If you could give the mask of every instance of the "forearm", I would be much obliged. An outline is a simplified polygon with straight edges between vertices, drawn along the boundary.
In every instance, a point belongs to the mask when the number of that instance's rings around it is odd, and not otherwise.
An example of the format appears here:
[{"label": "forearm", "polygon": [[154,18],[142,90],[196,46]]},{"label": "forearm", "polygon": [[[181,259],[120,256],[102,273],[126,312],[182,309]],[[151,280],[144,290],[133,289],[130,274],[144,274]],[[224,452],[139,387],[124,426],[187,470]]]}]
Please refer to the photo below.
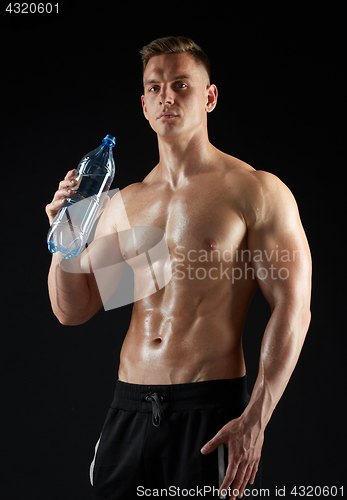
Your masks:
[{"label": "forearm", "polygon": [[60,253],[53,254],[48,277],[48,288],[53,312],[61,323],[65,325],[75,325],[82,324],[90,318],[91,306],[91,292],[87,274],[82,272],[80,264],[80,258],[76,257],[68,261],[63,261],[65,272],[61,267],[62,257]]},{"label": "forearm", "polygon": [[288,383],[298,360],[310,321],[309,307],[300,308],[296,305],[290,305],[283,303],[276,306],[273,311],[265,332],[261,348],[258,376],[254,386],[250,402],[243,415],[248,422],[257,426],[264,430],[270,418]]}]

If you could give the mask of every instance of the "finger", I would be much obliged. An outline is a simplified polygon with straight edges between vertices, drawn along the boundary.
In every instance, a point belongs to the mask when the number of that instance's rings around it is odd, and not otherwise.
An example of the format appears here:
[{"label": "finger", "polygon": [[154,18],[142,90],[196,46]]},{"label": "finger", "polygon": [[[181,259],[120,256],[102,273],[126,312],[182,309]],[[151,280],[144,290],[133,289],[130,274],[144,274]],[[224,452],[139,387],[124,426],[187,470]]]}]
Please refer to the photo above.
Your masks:
[{"label": "finger", "polygon": [[[229,487],[233,482],[237,474],[238,470],[238,464],[234,465],[233,466],[231,462],[229,462],[224,479],[219,489],[220,493],[223,490],[227,490]],[[234,488],[234,484],[232,488],[233,490]]]},{"label": "finger", "polygon": [[231,488],[231,493],[232,493],[231,497],[233,500],[240,496],[244,483],[246,486],[247,482],[248,481],[245,482],[245,468],[240,468],[240,466],[230,484],[232,485]]},{"label": "finger", "polygon": [[60,206],[64,204],[66,202],[66,198],[64,197],[53,200],[52,201],[52,202],[46,206],[46,213],[47,211],[52,212],[56,212],[58,211]]},{"label": "finger", "polygon": [[68,187],[58,189],[54,194],[52,202],[56,201],[63,198],[63,197],[68,196],[74,193],[73,187],[72,186],[68,186]]},{"label": "finger", "polygon": [[64,179],[67,180],[68,180],[75,176],[77,172],[77,169],[73,169],[69,171],[68,171]]},{"label": "finger", "polygon": [[242,480],[241,478],[239,483],[236,483],[235,487],[239,492],[239,493],[238,497],[241,498],[243,497],[245,489],[248,483],[251,476],[252,470],[253,469],[252,465],[249,465],[246,470],[246,471],[243,476],[243,478]]},{"label": "finger", "polygon": [[259,461],[254,464],[249,481],[249,482],[252,486],[254,483],[255,478],[258,470],[259,462]]},{"label": "finger", "polygon": [[61,182],[60,180],[59,186],[64,187],[65,187],[70,184],[71,180],[74,180],[76,176],[77,172],[77,169],[72,169],[67,172],[63,180]]},{"label": "finger", "polygon": [[208,454],[215,450],[218,446],[224,442],[223,436],[219,433],[217,433],[210,441],[203,446],[201,450],[200,450],[202,454]]},{"label": "finger", "polygon": [[58,211],[66,202],[66,197],[70,196],[74,192],[74,188],[77,182],[74,177],[77,172],[76,168],[68,171],[63,181],[60,182],[58,190],[55,192],[51,203],[47,204],[45,208],[46,213],[49,219],[50,223],[52,223]]},{"label": "finger", "polygon": [[76,178],[72,177],[67,178],[59,182],[58,190],[60,190],[70,188],[74,188],[78,182]]},{"label": "finger", "polygon": [[66,202],[66,197],[71,196],[74,192],[72,188],[68,188],[64,189],[61,189],[55,192],[52,202],[46,205],[46,213],[50,218],[52,217],[54,218],[60,207],[64,205]]},{"label": "finger", "polygon": [[245,480],[239,489],[238,487],[237,489],[238,493],[237,497],[233,497],[236,498],[243,498],[245,489],[247,485],[248,481]]},{"label": "finger", "polygon": [[47,215],[50,214],[56,213],[59,209],[60,207],[66,203],[66,199],[65,197],[61,197],[63,198],[54,199],[51,203],[47,204],[45,208]]}]

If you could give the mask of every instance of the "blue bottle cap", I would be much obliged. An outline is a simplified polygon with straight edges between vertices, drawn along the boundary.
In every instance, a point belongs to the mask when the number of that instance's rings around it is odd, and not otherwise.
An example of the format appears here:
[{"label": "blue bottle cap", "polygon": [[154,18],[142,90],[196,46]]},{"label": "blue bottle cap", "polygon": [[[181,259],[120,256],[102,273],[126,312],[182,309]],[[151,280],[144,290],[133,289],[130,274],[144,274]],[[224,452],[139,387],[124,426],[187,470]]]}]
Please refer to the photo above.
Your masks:
[{"label": "blue bottle cap", "polygon": [[115,146],[116,142],[116,138],[110,135],[106,135],[104,139],[103,138],[102,143],[107,145],[108,146],[113,148]]}]

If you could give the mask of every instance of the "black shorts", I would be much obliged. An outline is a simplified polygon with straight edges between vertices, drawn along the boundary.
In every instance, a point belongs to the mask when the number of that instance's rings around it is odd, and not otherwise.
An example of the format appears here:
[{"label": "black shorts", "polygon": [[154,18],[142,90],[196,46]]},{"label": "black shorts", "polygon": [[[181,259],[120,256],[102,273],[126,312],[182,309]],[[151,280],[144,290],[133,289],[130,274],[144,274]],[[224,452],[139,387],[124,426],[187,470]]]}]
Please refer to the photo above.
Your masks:
[{"label": "black shorts", "polygon": [[218,498],[218,489],[223,480],[227,464],[227,450],[224,444],[208,455],[202,455],[200,450],[227,422],[241,415],[248,403],[249,397],[247,390],[246,377],[234,379],[210,381],[182,384],[149,386],[130,384],[118,381],[112,403],[107,415],[91,466],[90,474],[95,500],[129,500],[143,498],[187,497]]}]

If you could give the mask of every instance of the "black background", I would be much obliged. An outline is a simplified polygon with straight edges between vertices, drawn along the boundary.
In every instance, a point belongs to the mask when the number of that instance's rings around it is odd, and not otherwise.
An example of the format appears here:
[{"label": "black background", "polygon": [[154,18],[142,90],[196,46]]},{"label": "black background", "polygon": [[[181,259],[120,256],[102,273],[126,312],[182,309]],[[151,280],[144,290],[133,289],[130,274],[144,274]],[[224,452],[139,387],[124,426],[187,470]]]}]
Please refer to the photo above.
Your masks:
[{"label": "black background", "polygon": [[[130,319],[131,306],[107,312],[103,310],[83,326],[63,327],[51,312],[46,283],[50,257],[45,241],[48,225],[44,209],[67,170],[74,168],[84,154],[98,146],[105,134],[116,135],[116,177],[112,187],[122,188],[143,178],[158,161],[156,138],[141,111],[142,78],[139,48],[161,35],[188,35],[203,47],[212,60],[212,80],[220,90],[217,108],[209,117],[209,138],[216,147],[251,164],[255,168],[272,172],[287,184],[296,197],[312,252],[314,270],[311,326],[297,367],[265,433],[263,483],[275,497],[275,486],[289,490],[296,485],[344,486],[345,470],[345,344],[345,240],[343,128],[343,102],[342,12],[321,6],[295,10],[289,3],[268,10],[247,4],[242,10],[233,2],[168,3],[156,2],[121,2],[91,1],[59,2],[60,15],[4,14],[2,21],[1,57],[2,75],[2,215],[1,219],[2,251],[2,422],[1,448],[4,459],[2,467],[1,494],[5,500],[86,500],[92,497],[89,481],[89,465],[116,383],[119,350]],[[260,342],[270,311],[260,293],[256,293],[245,325],[244,342],[250,390],[257,374]]]}]

